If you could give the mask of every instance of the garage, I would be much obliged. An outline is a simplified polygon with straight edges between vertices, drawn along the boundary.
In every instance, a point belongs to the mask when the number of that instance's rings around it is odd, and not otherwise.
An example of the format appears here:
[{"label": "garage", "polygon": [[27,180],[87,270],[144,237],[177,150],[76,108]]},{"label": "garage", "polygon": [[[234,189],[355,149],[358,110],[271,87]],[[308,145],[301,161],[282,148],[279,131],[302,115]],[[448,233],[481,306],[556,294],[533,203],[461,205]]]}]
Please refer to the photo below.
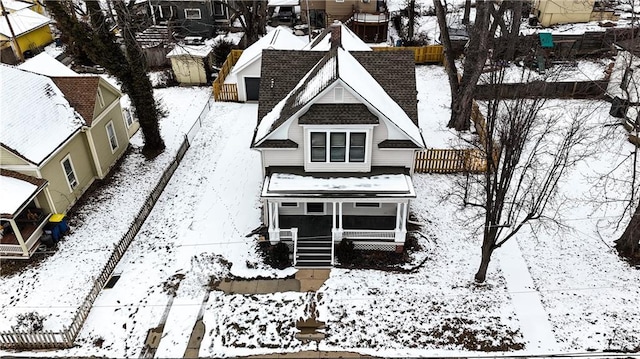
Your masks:
[{"label": "garage", "polygon": [[247,77],[245,78],[246,100],[249,101],[257,101],[259,97],[260,78],[253,78]]}]

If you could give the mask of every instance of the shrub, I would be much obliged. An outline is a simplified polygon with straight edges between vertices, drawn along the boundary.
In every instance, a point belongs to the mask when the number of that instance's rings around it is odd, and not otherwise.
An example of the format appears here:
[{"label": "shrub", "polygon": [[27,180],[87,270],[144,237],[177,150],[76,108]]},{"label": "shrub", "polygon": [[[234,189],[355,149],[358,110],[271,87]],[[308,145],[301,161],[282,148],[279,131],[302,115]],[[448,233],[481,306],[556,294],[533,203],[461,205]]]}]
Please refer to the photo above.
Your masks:
[{"label": "shrub", "polygon": [[337,255],[339,262],[343,265],[349,265],[353,264],[355,257],[354,243],[350,240],[343,239],[339,244],[337,250]]},{"label": "shrub", "polygon": [[231,50],[238,47],[232,42],[228,40],[219,40],[213,47],[213,52],[215,60],[215,65],[220,68],[224,63]]},{"label": "shrub", "polygon": [[272,265],[279,269],[283,269],[290,266],[291,264],[289,257],[290,252],[287,244],[283,242],[280,242],[273,246],[271,254],[272,256]]},{"label": "shrub", "polygon": [[45,317],[40,315],[36,312],[27,312],[29,313],[17,314],[17,323],[15,329],[22,331],[29,332],[40,332],[43,330]]}]

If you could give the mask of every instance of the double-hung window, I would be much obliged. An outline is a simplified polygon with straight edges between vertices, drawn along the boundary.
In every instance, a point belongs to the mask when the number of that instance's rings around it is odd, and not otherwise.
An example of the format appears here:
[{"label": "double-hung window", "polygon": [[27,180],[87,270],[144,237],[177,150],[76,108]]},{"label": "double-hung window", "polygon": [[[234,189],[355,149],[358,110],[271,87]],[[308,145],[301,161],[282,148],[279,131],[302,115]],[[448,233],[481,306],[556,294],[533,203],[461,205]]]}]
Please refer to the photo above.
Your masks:
[{"label": "double-hung window", "polygon": [[62,167],[71,192],[72,192],[75,187],[77,187],[78,183],[76,175],[73,166],[70,155],[67,155],[61,162]]},{"label": "double-hung window", "polygon": [[110,121],[106,126],[106,131],[112,152],[113,154],[118,147],[118,142],[115,130],[112,121]]},{"label": "double-hung window", "polygon": [[311,142],[310,148],[311,154],[311,162],[327,162],[338,163],[365,162],[366,132],[310,132]]},{"label": "double-hung window", "polygon": [[326,162],[326,132],[311,132],[311,162]]}]

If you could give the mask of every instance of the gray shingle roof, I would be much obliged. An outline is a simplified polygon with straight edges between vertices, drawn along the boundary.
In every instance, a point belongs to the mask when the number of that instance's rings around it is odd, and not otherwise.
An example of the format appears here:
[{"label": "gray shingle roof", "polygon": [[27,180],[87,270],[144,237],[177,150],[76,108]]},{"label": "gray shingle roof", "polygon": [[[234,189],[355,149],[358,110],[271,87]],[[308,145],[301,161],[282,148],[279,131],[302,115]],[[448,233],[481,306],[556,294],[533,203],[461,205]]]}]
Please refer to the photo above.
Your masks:
[{"label": "gray shingle roof", "polygon": [[264,141],[258,146],[255,147],[257,148],[294,148],[292,149],[298,148],[298,144],[296,142],[286,139],[288,140],[268,140]]},{"label": "gray shingle roof", "polygon": [[[311,78],[327,64],[332,57],[332,52],[264,50],[262,57],[260,100],[258,111],[258,122],[295,88],[303,77],[309,73],[307,80]],[[416,126],[418,125],[414,55],[411,51],[377,52],[355,51],[350,53],[372,76],[392,99],[398,104]],[[277,121],[273,124],[272,129],[276,128],[303,106],[304,104],[296,102],[297,94],[292,94],[283,108]],[[300,91],[306,86],[300,86],[296,91]]]},{"label": "gray shingle roof", "polygon": [[313,104],[305,114],[300,117],[299,122],[301,124],[378,124],[379,122],[377,116],[370,112],[365,104]]}]

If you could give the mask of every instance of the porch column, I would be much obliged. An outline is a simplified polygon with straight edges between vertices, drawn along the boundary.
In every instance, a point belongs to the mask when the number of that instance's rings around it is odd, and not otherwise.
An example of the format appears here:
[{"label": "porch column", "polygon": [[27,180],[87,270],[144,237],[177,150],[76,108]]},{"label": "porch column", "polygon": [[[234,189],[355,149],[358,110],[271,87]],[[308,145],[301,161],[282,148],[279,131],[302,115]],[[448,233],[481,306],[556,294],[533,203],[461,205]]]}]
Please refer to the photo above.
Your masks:
[{"label": "porch column", "polygon": [[343,236],[342,221],[342,202],[333,202],[332,225],[332,236],[334,242],[340,242]]},{"label": "porch column", "polygon": [[279,236],[280,232],[278,226],[277,214],[278,205],[277,203],[269,202],[268,200],[267,205],[268,210],[269,236],[269,240],[272,245],[279,243]]},{"label": "porch column", "polygon": [[338,202],[339,208],[339,226],[338,228],[341,232],[343,229],[343,202]]},{"label": "porch column", "polygon": [[399,243],[404,243],[406,235],[406,224],[408,204],[406,203],[399,202],[397,205],[396,226],[395,231],[395,237],[394,242]]},{"label": "porch column", "polygon": [[29,257],[29,249],[26,244],[20,230],[19,229],[14,219],[9,219],[9,222],[15,236],[23,252],[22,256]]},{"label": "porch column", "polygon": [[400,230],[400,223],[401,209],[402,203],[398,202],[400,203],[397,203],[396,220],[396,224],[395,228],[396,232]]}]

